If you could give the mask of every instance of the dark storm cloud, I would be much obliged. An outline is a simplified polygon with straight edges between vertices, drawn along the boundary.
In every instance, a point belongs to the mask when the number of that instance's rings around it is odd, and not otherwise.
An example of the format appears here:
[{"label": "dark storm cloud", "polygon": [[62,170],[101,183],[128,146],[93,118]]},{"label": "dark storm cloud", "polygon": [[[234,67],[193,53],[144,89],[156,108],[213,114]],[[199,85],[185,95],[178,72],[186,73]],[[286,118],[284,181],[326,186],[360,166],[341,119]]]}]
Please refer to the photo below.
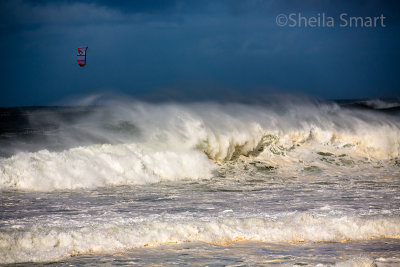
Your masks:
[{"label": "dark storm cloud", "polygon": [[99,0],[95,2],[98,3],[97,4],[120,10],[120,11],[130,13],[161,13],[174,11],[180,5],[180,1],[175,0],[169,1],[164,0],[142,1],[108,1],[104,0],[104,1]]},{"label": "dark storm cloud", "polygon": [[25,1],[19,0],[17,1],[3,1],[1,4],[1,23],[6,26],[21,25],[37,25],[42,26],[50,24],[65,24],[92,23],[96,23],[120,21],[124,19],[123,15],[120,11],[99,5],[93,2],[81,2],[75,1],[71,2],[61,1]]},{"label": "dark storm cloud", "polygon": [[[239,0],[229,0],[213,1],[209,0],[199,1],[171,0],[157,0],[139,1],[119,0],[115,1],[97,0],[21,0],[6,0],[0,2],[0,12],[1,16],[0,20],[4,23],[29,23],[78,22],[93,21],[91,22],[114,21],[119,21],[128,18],[133,18],[128,15],[154,15],[165,16],[200,14],[208,15],[213,12],[224,13],[234,16],[240,16],[249,14],[258,16],[273,15],[280,11],[285,12],[336,12],[351,11],[358,15],[358,13],[365,15],[374,15],[378,12],[387,12],[387,14],[396,14],[400,11],[398,1],[386,0],[381,1],[369,0],[360,1],[328,0],[282,0],[278,1],[274,0],[251,0],[247,1]],[[399,16],[390,16],[392,20],[397,21]]]},{"label": "dark storm cloud", "polygon": [[68,1],[56,0],[51,1],[45,0],[40,1],[18,0],[14,1],[7,0],[0,2],[1,22],[4,24],[31,24],[62,23],[71,23],[78,22],[82,23],[89,22],[93,23],[123,21],[129,19],[136,19],[135,15],[156,15],[160,16],[167,15],[169,16],[184,12],[200,11],[207,5],[206,1],[201,4],[195,4],[199,2],[188,4],[183,1],[174,0],[170,1],[161,0],[143,1],[86,1],[72,0]]},{"label": "dark storm cloud", "polygon": [[[231,0],[209,1],[185,1],[181,0],[163,1],[26,1],[0,1],[0,29],[1,37],[0,50],[14,52],[5,54],[0,67],[3,89],[0,93],[0,105],[48,104],[71,95],[92,93],[101,90],[124,92],[135,96],[152,95],[176,98],[181,94],[195,98],[220,98],[227,95],[227,90],[231,90],[231,95],[244,95],[248,97],[257,97],[266,92],[280,90],[293,91],[325,97],[336,98],[387,96],[398,94],[399,82],[396,72],[400,54],[398,50],[399,44],[398,5],[392,1],[335,1],[315,0],[295,1],[259,0],[241,1]],[[387,27],[376,29],[356,29],[298,28],[278,27],[275,23],[275,18],[279,13],[300,12],[306,15],[315,15],[323,12],[331,16],[337,16],[341,12],[357,15],[374,16],[384,13],[387,18]],[[75,50],[78,45],[88,45],[88,65],[84,68],[79,68],[76,63]]]}]

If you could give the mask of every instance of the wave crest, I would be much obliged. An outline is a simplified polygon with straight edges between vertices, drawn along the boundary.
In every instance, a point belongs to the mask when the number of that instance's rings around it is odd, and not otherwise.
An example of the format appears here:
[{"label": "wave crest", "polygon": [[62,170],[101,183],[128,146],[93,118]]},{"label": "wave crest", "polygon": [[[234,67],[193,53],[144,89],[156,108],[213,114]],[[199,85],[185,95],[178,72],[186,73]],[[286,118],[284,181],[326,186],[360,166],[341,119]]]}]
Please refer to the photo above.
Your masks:
[{"label": "wave crest", "polygon": [[11,263],[33,261],[44,261],[55,260],[79,254],[94,253],[106,253],[141,247],[156,246],[169,243],[196,242],[204,242],[223,245],[231,244],[238,241],[278,242],[345,242],[353,240],[368,240],[374,238],[400,238],[400,222],[398,218],[382,217],[378,218],[336,217],[317,217],[304,213],[273,220],[261,218],[229,219],[210,221],[158,221],[135,223],[124,222],[118,223],[110,223],[77,228],[62,227],[29,227],[25,229],[15,229],[0,233],[0,262],[5,263]]},{"label": "wave crest", "polygon": [[[299,104],[287,103],[268,106],[233,104],[199,103],[195,104],[150,104],[136,102],[128,104],[106,105],[76,119],[72,124],[53,114],[47,120],[57,121],[63,131],[56,133],[57,141],[66,139],[69,147],[61,151],[41,150],[34,152],[20,152],[9,158],[0,159],[0,188],[11,188],[29,190],[73,189],[126,184],[139,184],[164,180],[196,179],[213,177],[217,162],[235,160],[240,157],[268,162],[284,171],[288,169],[303,170],[297,164],[302,161],[306,166],[319,159],[337,168],[353,165],[358,162],[377,162],[383,160],[398,161],[400,149],[400,121],[397,117],[371,111],[348,109],[342,108],[334,104],[308,103]],[[90,140],[101,140],[102,144],[76,145],[84,137]],[[56,142],[49,136],[48,143]]]}]

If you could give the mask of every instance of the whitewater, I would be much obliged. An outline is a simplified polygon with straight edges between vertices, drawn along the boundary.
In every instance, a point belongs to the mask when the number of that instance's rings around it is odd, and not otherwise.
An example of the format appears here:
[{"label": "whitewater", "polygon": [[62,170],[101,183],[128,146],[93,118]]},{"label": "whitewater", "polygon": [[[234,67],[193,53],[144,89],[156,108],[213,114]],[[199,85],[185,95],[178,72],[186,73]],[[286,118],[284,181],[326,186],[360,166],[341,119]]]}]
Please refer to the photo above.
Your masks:
[{"label": "whitewater", "polygon": [[400,262],[400,105],[395,101],[372,100],[348,103],[333,102],[296,97],[285,97],[257,103],[150,103],[128,99],[92,100],[84,105],[57,107],[2,109],[0,119],[0,263],[60,264],[85,265],[101,264],[138,265],[157,264],[169,266],[174,264],[207,265],[243,265],[370,266],[397,266]]}]

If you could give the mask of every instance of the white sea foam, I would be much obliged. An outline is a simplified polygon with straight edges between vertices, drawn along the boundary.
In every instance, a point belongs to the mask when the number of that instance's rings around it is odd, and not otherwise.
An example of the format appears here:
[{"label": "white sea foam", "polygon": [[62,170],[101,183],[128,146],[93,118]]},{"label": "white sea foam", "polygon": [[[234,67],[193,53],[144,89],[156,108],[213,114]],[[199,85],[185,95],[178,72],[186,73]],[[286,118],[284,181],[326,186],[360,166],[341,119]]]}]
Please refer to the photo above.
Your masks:
[{"label": "white sea foam", "polygon": [[125,144],[123,145],[94,145],[86,147],[79,147],[61,152],[50,152],[46,150],[33,153],[20,153],[8,159],[2,160],[2,168],[1,181],[3,187],[44,191],[58,189],[65,189],[88,188],[111,185],[141,184],[163,180],[178,180],[186,178],[196,179],[201,177],[206,178],[210,177],[214,167],[203,153],[194,150],[190,151],[146,151],[134,144]]},{"label": "white sea foam", "polygon": [[[313,155],[320,151],[328,151],[336,156],[343,153],[358,159],[366,158],[370,161],[392,159],[399,156],[400,148],[400,121],[392,116],[364,111],[345,110],[333,104],[291,103],[272,104],[268,107],[256,105],[201,103],[195,104],[150,104],[135,102],[132,103],[111,103],[85,117],[79,118],[78,123],[70,126],[60,118],[51,118],[69,129],[58,134],[59,139],[68,140],[68,147],[61,151],[38,150],[37,152],[20,152],[11,157],[0,160],[0,188],[49,191],[57,189],[69,189],[128,184],[139,184],[169,180],[208,178],[212,176],[216,161],[230,160],[242,155],[276,163],[284,172],[285,168],[297,170],[299,160],[306,162],[314,162]],[[82,136],[96,140],[103,140],[103,144],[74,147],[74,142]],[[115,135],[115,131],[127,131],[128,135]],[[104,123],[108,125],[105,130]]]},{"label": "white sea foam", "polygon": [[170,243],[195,242],[205,242],[215,244],[225,245],[240,241],[281,242],[342,242],[352,240],[364,240],[387,237],[400,238],[400,219],[387,217],[366,218],[348,217],[319,217],[304,213],[295,215],[282,217],[275,220],[259,218],[233,219],[208,219],[193,221],[150,221],[138,222],[116,221],[79,227],[68,226],[68,224],[61,226],[32,226],[19,229],[9,229],[0,233],[0,263],[10,263],[32,261],[46,261],[59,259],[74,255],[89,253],[110,253],[140,247],[155,246]]},{"label": "white sea foam", "polygon": [[365,257],[359,256],[361,257],[354,258],[336,263],[334,266],[339,267],[375,267],[377,266],[374,260],[369,257],[363,256]]},{"label": "white sea foam", "polygon": [[329,264],[318,264],[314,266],[316,267],[332,267],[330,266],[339,267],[377,267],[375,260],[367,256],[358,256],[360,257],[356,257],[346,260],[337,262],[337,263],[333,265]]}]

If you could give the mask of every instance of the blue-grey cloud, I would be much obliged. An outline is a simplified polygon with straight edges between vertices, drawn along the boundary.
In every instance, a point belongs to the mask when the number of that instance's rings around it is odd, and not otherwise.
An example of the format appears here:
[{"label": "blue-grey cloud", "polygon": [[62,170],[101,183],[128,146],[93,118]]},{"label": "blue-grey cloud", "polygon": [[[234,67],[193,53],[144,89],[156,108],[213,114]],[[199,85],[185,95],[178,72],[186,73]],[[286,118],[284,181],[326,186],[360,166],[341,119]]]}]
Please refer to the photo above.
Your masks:
[{"label": "blue-grey cloud", "polygon": [[[68,96],[106,90],[122,92],[141,97],[153,95],[176,98],[180,95],[211,99],[225,97],[229,89],[232,95],[255,97],[270,91],[293,91],[331,98],[367,97],[396,95],[400,86],[396,71],[400,55],[398,48],[400,43],[397,7],[393,1],[273,1],[181,1],[19,1],[0,1],[0,31],[1,37],[0,50],[13,52],[6,53],[0,67],[2,87],[0,94],[0,105],[17,105],[48,104]],[[378,29],[302,28],[279,27],[275,23],[276,14],[300,11],[309,16],[324,12],[333,17],[344,10],[350,14],[363,15],[377,15],[383,12],[387,17],[387,27]],[[84,68],[77,67],[75,52],[78,45],[88,45],[88,65]]]}]

